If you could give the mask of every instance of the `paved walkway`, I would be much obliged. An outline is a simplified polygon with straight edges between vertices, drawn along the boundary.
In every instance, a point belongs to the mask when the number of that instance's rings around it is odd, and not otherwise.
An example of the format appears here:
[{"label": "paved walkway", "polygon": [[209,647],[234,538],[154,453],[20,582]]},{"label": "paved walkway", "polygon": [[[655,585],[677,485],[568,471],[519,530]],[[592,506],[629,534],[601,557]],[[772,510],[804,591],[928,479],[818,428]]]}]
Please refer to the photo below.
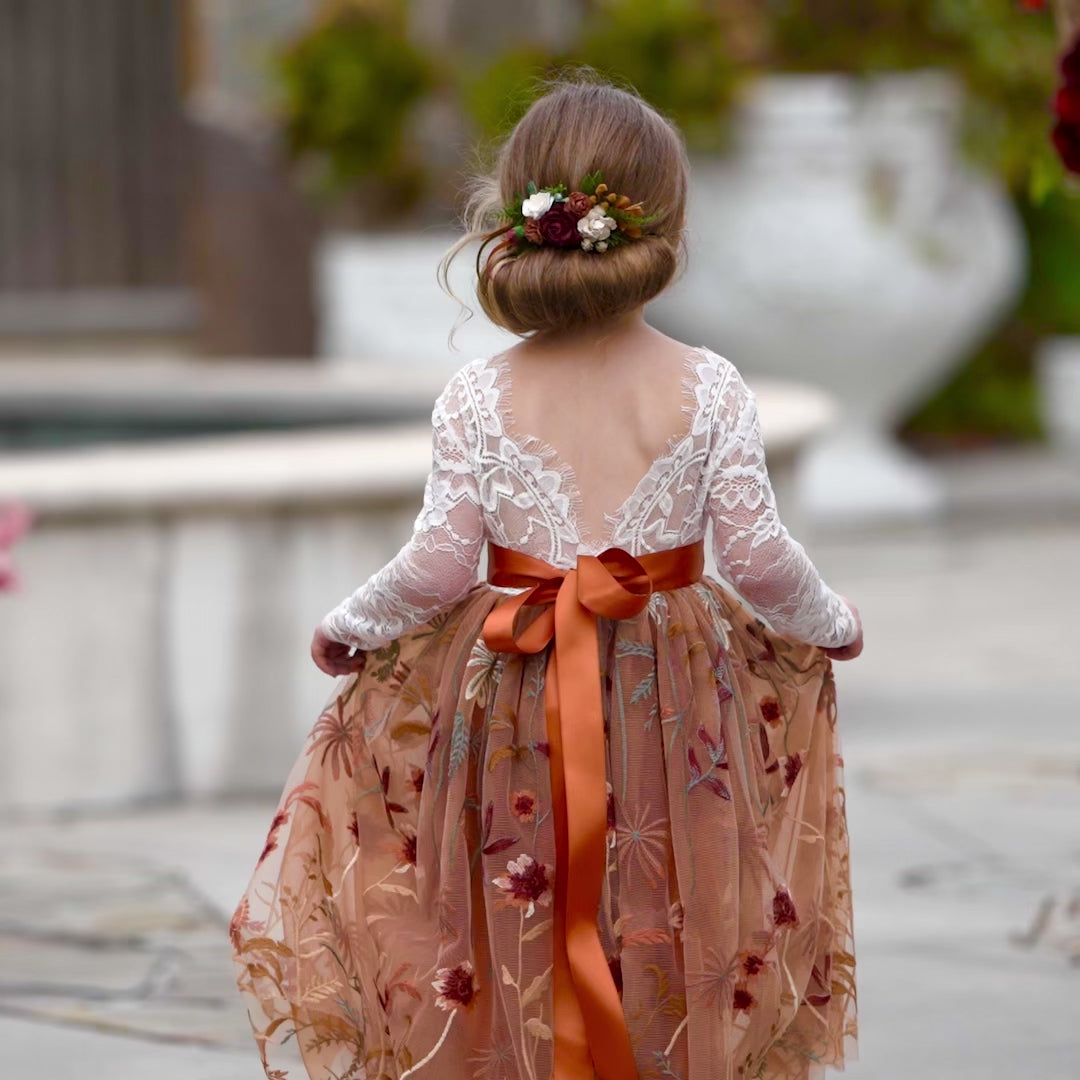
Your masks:
[{"label": "paved walkway", "polygon": [[[1080,607],[1080,518],[1068,514],[1012,528],[1006,518],[848,541],[810,545],[830,581],[862,606],[869,643],[863,660],[838,668],[852,838],[862,1058],[848,1070],[853,1080],[1075,1080],[1080,1068],[1080,682],[1075,611]],[[233,983],[224,937],[227,918],[265,835],[271,804],[148,809],[114,817],[0,825],[0,1075],[6,1080],[180,1080],[257,1080],[261,1076]]]}]

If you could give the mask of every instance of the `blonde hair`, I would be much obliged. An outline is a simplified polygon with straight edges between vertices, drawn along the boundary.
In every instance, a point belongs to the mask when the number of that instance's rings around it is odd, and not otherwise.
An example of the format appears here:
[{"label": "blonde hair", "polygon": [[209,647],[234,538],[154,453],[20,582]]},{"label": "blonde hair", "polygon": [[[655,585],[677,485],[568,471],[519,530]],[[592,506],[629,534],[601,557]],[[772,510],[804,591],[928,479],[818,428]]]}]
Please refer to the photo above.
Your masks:
[{"label": "blonde hair", "polygon": [[[466,235],[443,257],[439,278],[449,292],[448,269],[461,250],[478,243],[476,297],[493,323],[522,336],[579,327],[605,321],[637,308],[660,293],[672,280],[682,264],[689,167],[683,140],[677,129],[639,96],[598,79],[580,75],[555,82],[528,110],[499,149],[493,174],[475,179],[464,217]],[[564,184],[572,191],[585,175],[600,170],[609,188],[642,204],[651,221],[642,237],[597,254],[551,246],[519,248],[498,244],[508,227],[501,210],[523,196],[530,181],[541,187]]]}]

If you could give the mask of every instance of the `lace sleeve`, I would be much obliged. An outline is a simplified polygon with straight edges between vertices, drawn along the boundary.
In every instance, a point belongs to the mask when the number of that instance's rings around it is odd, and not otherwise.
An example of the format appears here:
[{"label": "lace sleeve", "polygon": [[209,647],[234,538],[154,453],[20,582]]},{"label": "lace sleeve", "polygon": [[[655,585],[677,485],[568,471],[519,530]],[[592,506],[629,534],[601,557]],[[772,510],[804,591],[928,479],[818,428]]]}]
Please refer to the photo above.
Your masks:
[{"label": "lace sleeve", "polygon": [[470,402],[464,380],[456,376],[441,394],[433,410],[433,465],[425,485],[423,506],[415,522],[413,535],[396,557],[324,618],[320,626],[330,638],[368,651],[383,646],[460,599],[475,582],[485,534],[474,467],[473,434],[469,421]]},{"label": "lace sleeve", "polygon": [[778,633],[827,648],[850,643],[857,637],[856,618],[845,602],[827,586],[801,545],[792,538],[780,520],[768,475],[755,398],[736,370],[731,367],[724,391],[719,397],[715,447],[710,464],[709,501],[715,555],[720,573]]}]

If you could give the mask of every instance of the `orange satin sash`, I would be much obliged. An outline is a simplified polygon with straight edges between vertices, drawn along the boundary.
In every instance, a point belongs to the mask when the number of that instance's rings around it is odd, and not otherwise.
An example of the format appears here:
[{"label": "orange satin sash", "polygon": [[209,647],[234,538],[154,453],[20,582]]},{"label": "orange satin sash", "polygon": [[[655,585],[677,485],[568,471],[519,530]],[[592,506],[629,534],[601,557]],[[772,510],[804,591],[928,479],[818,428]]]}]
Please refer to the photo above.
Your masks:
[{"label": "orange satin sash", "polygon": [[[597,556],[579,555],[575,569],[562,570],[525,554],[490,544],[488,581],[495,586],[528,588],[525,592],[504,598],[488,615],[483,628],[484,641],[495,652],[536,654],[555,640],[548,662],[545,698],[557,864],[554,885],[554,945],[553,972],[555,1080],[619,1080],[635,1080],[638,1075],[619,995],[599,938],[597,919],[607,861],[606,745],[600,680],[597,618],[626,619],[643,611],[652,592],[686,587],[699,579],[704,566],[703,545],[699,543],[636,557],[614,547]],[[540,608],[535,620],[519,630],[519,616],[524,608]]]}]

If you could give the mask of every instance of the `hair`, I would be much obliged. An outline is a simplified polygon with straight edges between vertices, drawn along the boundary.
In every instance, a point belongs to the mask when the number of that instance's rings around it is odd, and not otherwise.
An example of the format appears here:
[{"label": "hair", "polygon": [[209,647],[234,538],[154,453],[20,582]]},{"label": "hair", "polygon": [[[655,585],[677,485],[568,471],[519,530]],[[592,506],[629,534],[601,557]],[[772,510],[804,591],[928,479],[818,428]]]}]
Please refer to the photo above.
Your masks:
[{"label": "hair", "polygon": [[[573,329],[613,319],[645,304],[670,284],[682,265],[689,166],[683,141],[678,129],[635,93],[581,73],[557,81],[531,106],[500,147],[492,174],[474,179],[464,217],[466,235],[446,254],[440,267],[440,280],[452,296],[448,277],[451,264],[461,251],[478,243],[476,293],[481,307],[493,323],[521,336]],[[598,254],[552,246],[493,245],[508,229],[502,209],[522,197],[531,181],[542,188],[564,183],[571,192],[584,176],[599,170],[609,188],[642,204],[650,221],[642,236]]]}]

